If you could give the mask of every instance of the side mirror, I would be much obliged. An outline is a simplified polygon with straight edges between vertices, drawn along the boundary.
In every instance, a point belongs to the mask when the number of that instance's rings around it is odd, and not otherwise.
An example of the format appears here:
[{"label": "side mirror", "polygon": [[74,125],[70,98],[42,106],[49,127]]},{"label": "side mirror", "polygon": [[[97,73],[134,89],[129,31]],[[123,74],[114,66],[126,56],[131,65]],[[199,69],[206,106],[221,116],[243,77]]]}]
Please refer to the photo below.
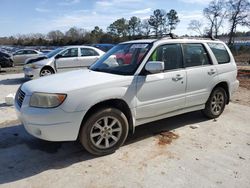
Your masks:
[{"label": "side mirror", "polygon": [[58,59],[62,57],[62,55],[61,54],[57,54],[55,57],[55,59]]},{"label": "side mirror", "polygon": [[159,73],[163,71],[164,71],[164,62],[158,61],[151,61],[147,62],[147,63],[145,67],[145,69],[149,72],[154,74],[155,73]]}]

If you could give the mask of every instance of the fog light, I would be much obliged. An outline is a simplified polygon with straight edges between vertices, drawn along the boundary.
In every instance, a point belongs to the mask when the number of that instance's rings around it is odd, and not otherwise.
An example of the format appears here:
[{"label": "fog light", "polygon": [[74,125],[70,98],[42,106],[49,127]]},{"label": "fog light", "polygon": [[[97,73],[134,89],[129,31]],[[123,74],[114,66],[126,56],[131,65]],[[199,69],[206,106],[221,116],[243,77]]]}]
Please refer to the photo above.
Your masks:
[{"label": "fog light", "polygon": [[42,134],[40,129],[36,129],[34,132],[35,135],[40,136],[42,135],[40,134]]}]

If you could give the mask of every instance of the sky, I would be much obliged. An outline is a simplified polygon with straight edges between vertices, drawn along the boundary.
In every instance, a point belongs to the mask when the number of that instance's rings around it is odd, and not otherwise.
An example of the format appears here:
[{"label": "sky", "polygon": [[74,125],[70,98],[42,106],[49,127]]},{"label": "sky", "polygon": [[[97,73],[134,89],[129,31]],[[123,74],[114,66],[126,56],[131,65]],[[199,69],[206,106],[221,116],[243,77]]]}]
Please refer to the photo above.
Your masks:
[{"label": "sky", "polygon": [[[39,33],[45,34],[52,30],[60,30],[64,32],[70,28],[75,26],[88,30],[92,30],[94,26],[98,26],[105,30],[112,22],[122,17],[128,19],[133,16],[136,16],[142,19],[150,18],[149,17],[155,9],[163,9],[168,12],[171,8],[176,10],[181,21],[174,32],[176,35],[193,34],[190,30],[187,30],[188,24],[192,19],[196,19],[206,23],[202,15],[203,8],[206,7],[211,0],[0,0],[0,36],[8,36],[20,34]],[[226,22],[220,32],[228,32],[228,25]]]}]

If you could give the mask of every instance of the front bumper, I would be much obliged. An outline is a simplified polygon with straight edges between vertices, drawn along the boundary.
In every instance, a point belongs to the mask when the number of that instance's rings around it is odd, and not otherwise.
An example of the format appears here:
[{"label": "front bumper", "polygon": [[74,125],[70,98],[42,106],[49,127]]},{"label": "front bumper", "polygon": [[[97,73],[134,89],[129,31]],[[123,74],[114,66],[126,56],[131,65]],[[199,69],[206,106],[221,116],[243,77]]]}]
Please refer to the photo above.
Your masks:
[{"label": "front bumper", "polygon": [[25,96],[25,98],[21,107],[21,109],[18,105],[15,100],[15,108],[19,119],[23,124],[28,133],[36,137],[44,140],[53,141],[73,141],[77,139],[82,120],[85,113],[81,111],[82,112],[66,112],[60,108],[45,109],[41,108],[34,108],[27,105],[29,100],[30,100],[30,96]]},{"label": "front bumper", "polygon": [[39,78],[40,77],[40,73],[41,69],[26,68],[23,68],[23,73],[24,71],[25,78],[34,79]]}]

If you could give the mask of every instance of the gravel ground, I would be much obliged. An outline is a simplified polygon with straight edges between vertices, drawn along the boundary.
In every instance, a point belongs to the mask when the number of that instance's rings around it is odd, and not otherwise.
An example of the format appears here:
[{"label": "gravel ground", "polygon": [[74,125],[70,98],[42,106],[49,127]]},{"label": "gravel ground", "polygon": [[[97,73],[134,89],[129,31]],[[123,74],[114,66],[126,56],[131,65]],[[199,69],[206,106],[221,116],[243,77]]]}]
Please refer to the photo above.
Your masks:
[{"label": "gravel ground", "polygon": [[93,157],[84,150],[78,142],[48,142],[37,139],[27,134],[23,127],[17,119],[13,107],[6,106],[3,102],[6,95],[16,91],[20,84],[24,82],[23,74],[0,75],[0,187],[103,187],[200,187],[235,187],[248,188],[250,184],[250,107],[246,106],[250,100],[249,94],[250,90],[241,87],[232,100],[245,105],[230,103],[221,117],[215,120],[208,120],[199,112],[190,113],[139,126],[136,130],[135,134],[128,139],[125,145],[112,155],[101,157]]}]

